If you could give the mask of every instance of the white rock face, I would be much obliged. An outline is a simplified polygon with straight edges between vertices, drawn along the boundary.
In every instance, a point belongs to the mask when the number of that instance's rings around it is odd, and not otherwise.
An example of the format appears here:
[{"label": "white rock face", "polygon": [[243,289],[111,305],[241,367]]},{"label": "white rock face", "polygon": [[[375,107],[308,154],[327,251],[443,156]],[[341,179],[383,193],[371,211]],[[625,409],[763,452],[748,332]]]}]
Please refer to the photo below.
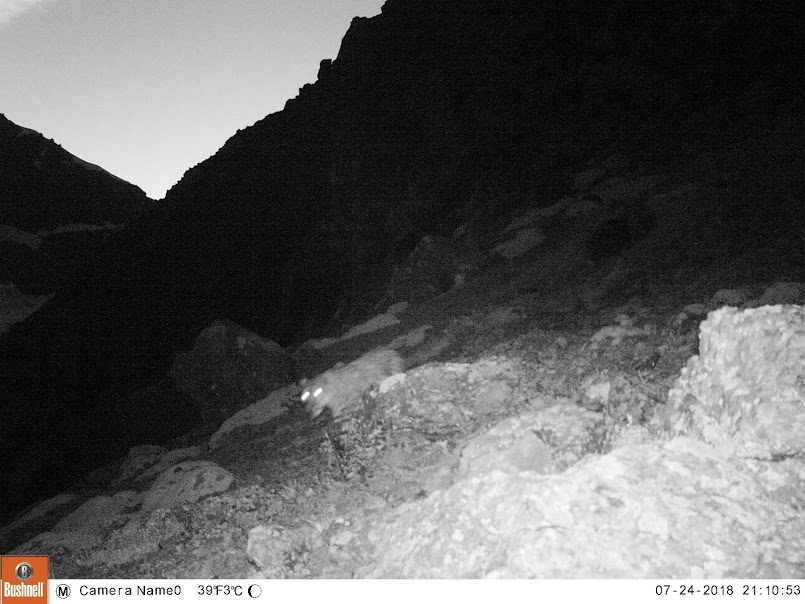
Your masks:
[{"label": "white rock face", "polygon": [[740,311],[726,306],[710,313],[700,328],[700,354],[691,358],[668,395],[667,422],[674,434],[696,435],[712,445],[723,447],[739,455],[772,459],[782,456],[793,456],[805,453],[805,348],[805,306],[778,305]]}]

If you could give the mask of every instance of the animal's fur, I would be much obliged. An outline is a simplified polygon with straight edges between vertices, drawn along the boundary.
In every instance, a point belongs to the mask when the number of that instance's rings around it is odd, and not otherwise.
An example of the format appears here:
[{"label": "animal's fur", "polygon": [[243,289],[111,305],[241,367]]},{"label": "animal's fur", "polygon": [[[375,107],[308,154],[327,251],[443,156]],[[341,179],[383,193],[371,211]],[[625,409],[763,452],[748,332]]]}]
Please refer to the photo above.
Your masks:
[{"label": "animal's fur", "polygon": [[364,392],[374,384],[378,383],[386,378],[421,364],[445,350],[453,341],[449,335],[434,339],[422,348],[403,357],[396,350],[388,348],[376,348],[345,365],[339,364],[321,374],[312,380],[302,382],[303,390],[301,398],[311,416],[315,418],[326,408],[330,409],[333,417],[339,417],[345,410],[357,407]]},{"label": "animal's fur", "polygon": [[404,363],[398,352],[387,348],[378,348],[368,352],[348,364],[330,369],[305,384],[301,398],[311,416],[316,418],[326,407],[330,409],[333,417],[338,417],[344,410],[358,406],[362,395],[371,386],[390,376],[404,371]]}]

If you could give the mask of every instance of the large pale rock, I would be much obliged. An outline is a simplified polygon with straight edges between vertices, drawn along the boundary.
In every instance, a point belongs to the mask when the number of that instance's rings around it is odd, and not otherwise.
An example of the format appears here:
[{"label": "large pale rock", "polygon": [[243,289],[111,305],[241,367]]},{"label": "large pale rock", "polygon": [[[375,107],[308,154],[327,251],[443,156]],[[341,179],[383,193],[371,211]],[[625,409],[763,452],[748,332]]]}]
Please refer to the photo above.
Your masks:
[{"label": "large pale rock", "polygon": [[770,306],[740,311],[729,306],[710,313],[700,328],[700,354],[691,358],[669,393],[665,420],[672,433],[692,435],[739,455],[773,459],[804,455],[805,449],[805,306]]},{"label": "large pale rock", "polygon": [[536,472],[492,472],[472,474],[447,489],[436,491],[423,500],[403,505],[381,520],[368,520],[366,527],[352,527],[352,531],[366,536],[361,548],[368,562],[354,576],[361,578],[654,578],[788,577],[800,575],[805,561],[805,522],[789,496],[803,486],[802,464],[766,464],[762,473],[742,460],[731,459],[700,441],[680,437],[669,443],[652,443],[624,447],[603,456],[593,456],[560,475],[541,475]]}]

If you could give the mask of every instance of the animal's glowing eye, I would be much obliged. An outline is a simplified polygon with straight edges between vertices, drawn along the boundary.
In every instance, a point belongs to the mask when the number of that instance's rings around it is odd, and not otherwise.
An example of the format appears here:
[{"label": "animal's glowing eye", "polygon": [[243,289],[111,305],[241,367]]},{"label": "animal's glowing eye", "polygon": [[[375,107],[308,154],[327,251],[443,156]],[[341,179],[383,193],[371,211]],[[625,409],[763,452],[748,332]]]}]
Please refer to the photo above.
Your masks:
[{"label": "animal's glowing eye", "polygon": [[303,401],[303,402],[309,397],[310,393],[309,391],[305,391],[301,396],[301,401]]},{"label": "animal's glowing eye", "polygon": [[322,388],[319,388],[315,390],[313,394],[314,397],[318,397],[321,393],[322,392]]}]

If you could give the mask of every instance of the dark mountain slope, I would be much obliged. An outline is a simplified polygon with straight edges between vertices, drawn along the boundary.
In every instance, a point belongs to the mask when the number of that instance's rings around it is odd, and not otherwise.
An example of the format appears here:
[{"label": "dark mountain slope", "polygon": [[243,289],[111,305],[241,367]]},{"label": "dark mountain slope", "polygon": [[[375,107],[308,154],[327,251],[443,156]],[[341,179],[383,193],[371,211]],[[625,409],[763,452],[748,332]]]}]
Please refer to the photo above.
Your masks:
[{"label": "dark mountain slope", "polygon": [[101,168],[77,158],[52,141],[32,130],[18,126],[0,114],[0,224],[10,224],[22,230],[32,232],[69,223],[100,224],[107,222],[119,224],[127,222],[139,214],[150,201],[141,189],[110,174]]},{"label": "dark mountain slope", "polygon": [[98,167],[80,159],[33,130],[16,125],[0,113],[0,285],[13,286],[12,292],[37,295],[51,295],[60,282],[72,278],[73,273],[83,271],[85,265],[92,262],[113,231],[139,216],[151,203],[143,191]]},{"label": "dark mountain slope", "polygon": [[[41,443],[49,443],[39,459],[41,469],[61,468],[61,481],[134,443],[158,440],[186,429],[193,419],[170,409],[139,409],[136,424],[121,403],[126,394],[161,375],[177,350],[187,346],[212,317],[230,318],[284,344],[313,334],[335,316],[340,322],[367,314],[382,293],[382,285],[425,234],[446,235],[462,224],[481,233],[496,226],[515,209],[549,202],[574,171],[596,154],[647,148],[672,149],[695,141],[704,146],[747,137],[756,112],[802,95],[802,35],[794,26],[793,2],[760,8],[750,3],[722,9],[722,2],[645,4],[568,2],[389,0],[378,17],[353,20],[335,62],[323,61],[317,83],[304,87],[285,109],[234,135],[217,154],[188,171],[161,203],[110,244],[94,271],[0,340],[0,362],[8,369],[5,406],[26,410],[3,425],[2,445],[16,455],[29,454]],[[31,477],[22,477],[7,490],[17,502],[32,498]],[[42,473],[39,488],[55,490],[51,474]]]}]

